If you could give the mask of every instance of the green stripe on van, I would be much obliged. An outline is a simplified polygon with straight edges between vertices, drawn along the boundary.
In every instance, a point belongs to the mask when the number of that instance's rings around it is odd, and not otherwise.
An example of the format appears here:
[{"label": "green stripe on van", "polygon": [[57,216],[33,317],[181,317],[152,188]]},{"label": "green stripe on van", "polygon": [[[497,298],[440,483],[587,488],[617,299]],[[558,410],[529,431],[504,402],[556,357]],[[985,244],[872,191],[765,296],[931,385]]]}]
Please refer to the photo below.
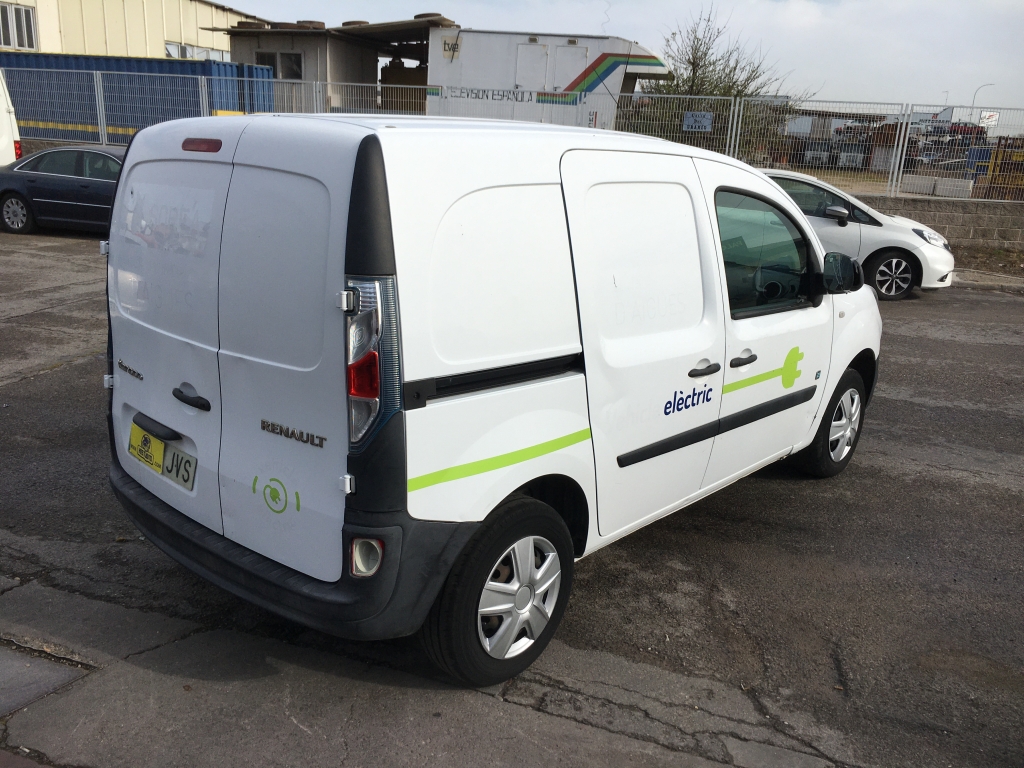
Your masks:
[{"label": "green stripe on van", "polygon": [[548,454],[587,440],[591,438],[591,430],[589,428],[529,447],[492,457],[452,467],[409,479],[407,491],[412,492],[423,488],[496,470]]}]

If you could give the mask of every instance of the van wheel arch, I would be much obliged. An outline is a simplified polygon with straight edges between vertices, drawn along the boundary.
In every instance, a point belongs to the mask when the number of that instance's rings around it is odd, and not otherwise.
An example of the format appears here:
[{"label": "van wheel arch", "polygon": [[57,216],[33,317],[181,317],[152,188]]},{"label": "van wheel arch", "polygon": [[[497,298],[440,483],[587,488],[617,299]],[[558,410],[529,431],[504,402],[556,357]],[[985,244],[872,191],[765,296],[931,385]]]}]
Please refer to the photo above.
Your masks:
[{"label": "van wheel arch", "polygon": [[877,376],[877,362],[874,353],[871,349],[864,349],[854,357],[847,367],[856,370],[860,375],[863,381],[865,389],[865,406],[870,402]]},{"label": "van wheel arch", "polygon": [[898,254],[907,260],[911,267],[912,271],[912,282],[911,287],[920,287],[923,280],[923,268],[917,256],[910,251],[904,248],[896,246],[885,246],[878,249],[865,258],[862,264],[866,266],[872,261],[888,254]]},{"label": "van wheel arch", "polygon": [[572,538],[574,554],[577,558],[582,556],[586,549],[589,531],[589,509],[586,496],[583,490],[575,480],[567,476],[554,474],[534,478],[518,488],[502,501],[502,504],[515,496],[526,496],[543,502],[556,511],[566,524]]}]

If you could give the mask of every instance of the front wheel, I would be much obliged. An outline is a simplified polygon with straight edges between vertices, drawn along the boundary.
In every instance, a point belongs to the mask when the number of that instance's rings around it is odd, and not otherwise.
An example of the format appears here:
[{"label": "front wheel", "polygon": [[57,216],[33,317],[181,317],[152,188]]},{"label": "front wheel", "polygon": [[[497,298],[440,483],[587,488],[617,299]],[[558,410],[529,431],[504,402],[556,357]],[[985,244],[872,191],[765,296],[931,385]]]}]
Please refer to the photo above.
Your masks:
[{"label": "front wheel", "polygon": [[564,522],[550,506],[528,497],[516,497],[502,505],[466,548],[452,570],[421,631],[421,640],[429,658],[443,671],[469,685],[486,686],[502,682],[524,671],[543,651],[558,626],[568,600],[572,582],[574,556],[571,536]]},{"label": "front wheel", "polygon": [[879,299],[888,301],[904,299],[912,292],[914,281],[914,268],[909,258],[904,254],[895,251],[891,251],[874,256],[867,264],[865,270],[866,279],[875,289]]},{"label": "front wheel", "polygon": [[833,477],[843,471],[851,460],[859,441],[862,426],[865,392],[863,380],[859,373],[852,369],[846,369],[829,403],[824,416],[811,444],[793,456],[792,461],[800,469],[810,475],[821,478]]},{"label": "front wheel", "polygon": [[18,234],[26,234],[32,232],[35,227],[34,217],[26,201],[22,196],[15,193],[9,193],[0,200],[0,218],[6,231]]}]

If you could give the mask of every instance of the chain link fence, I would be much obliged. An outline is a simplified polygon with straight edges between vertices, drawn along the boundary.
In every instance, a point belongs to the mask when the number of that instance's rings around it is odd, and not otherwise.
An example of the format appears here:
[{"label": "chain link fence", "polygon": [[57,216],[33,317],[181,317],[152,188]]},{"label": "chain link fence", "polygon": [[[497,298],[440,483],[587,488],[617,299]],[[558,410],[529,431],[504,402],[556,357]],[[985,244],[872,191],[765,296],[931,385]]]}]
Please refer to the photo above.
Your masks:
[{"label": "chain link fence", "polygon": [[810,174],[853,194],[1024,201],[1024,109],[752,97],[745,98],[535,91],[424,86],[391,86],[279,80],[8,68],[3,70],[23,139],[126,144],[134,133],[149,125],[176,118],[273,112],[425,115],[515,120],[618,130],[661,138],[729,155],[760,168],[786,168]]}]

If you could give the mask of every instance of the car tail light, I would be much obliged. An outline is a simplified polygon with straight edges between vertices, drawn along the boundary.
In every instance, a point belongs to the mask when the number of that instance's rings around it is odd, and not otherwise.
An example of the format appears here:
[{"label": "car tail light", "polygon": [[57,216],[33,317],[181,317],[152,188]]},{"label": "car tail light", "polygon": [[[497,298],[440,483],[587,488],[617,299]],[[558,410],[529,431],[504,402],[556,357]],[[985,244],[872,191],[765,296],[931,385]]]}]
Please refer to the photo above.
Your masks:
[{"label": "car tail light", "polygon": [[348,278],[346,288],[353,293],[353,301],[347,317],[346,352],[350,448],[358,453],[370,440],[375,433],[400,406],[400,378],[398,366],[397,323],[394,282],[392,278]]},{"label": "car tail light", "polygon": [[15,159],[21,159],[23,152],[22,148],[22,144],[20,140],[15,140],[14,145]]}]

